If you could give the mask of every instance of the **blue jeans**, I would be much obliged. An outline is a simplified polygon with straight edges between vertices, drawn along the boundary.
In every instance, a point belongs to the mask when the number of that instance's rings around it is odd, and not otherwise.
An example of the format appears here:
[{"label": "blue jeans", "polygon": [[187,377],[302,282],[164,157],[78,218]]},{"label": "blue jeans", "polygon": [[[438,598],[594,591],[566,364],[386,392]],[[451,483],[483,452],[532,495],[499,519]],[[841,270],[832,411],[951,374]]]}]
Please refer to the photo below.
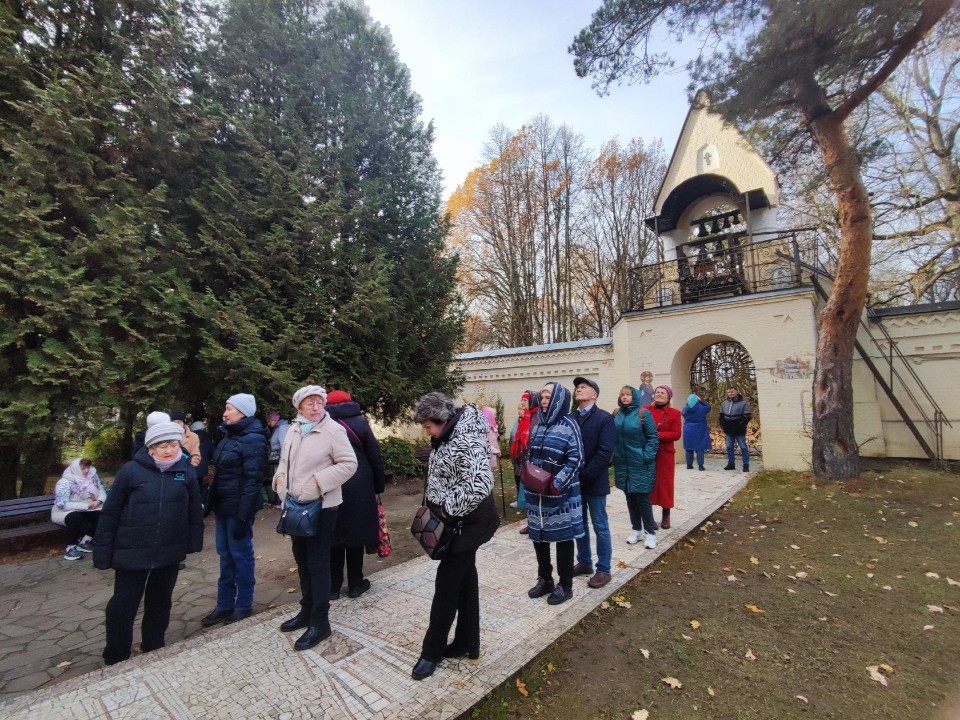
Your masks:
[{"label": "blue jeans", "polygon": [[218,582],[217,608],[223,610],[252,610],[255,579],[254,569],[255,565],[252,532],[248,533],[241,541],[233,538],[233,530],[240,521],[238,519],[216,514],[216,548],[220,561],[220,574]]},{"label": "blue jeans", "polygon": [[740,446],[742,461],[744,468],[749,467],[749,453],[746,441],[745,435],[740,435],[734,436],[727,433],[725,436],[728,465],[733,465],[735,457],[735,443]]},{"label": "blue jeans", "polygon": [[612,553],[612,543],[606,507],[607,495],[592,495],[582,494],[582,499],[584,511],[583,515],[585,531],[583,537],[576,540],[577,550],[577,562],[586,566],[593,567],[590,535],[590,527],[591,521],[597,538],[597,556],[596,571],[610,573],[610,569]]}]

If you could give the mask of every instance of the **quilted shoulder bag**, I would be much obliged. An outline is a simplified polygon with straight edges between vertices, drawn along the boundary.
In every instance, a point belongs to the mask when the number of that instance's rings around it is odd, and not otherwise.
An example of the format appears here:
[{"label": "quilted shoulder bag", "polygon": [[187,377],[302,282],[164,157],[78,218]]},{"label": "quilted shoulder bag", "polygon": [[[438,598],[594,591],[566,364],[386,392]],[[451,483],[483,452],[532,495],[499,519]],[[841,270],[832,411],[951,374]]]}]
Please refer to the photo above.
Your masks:
[{"label": "quilted shoulder bag", "polygon": [[[520,480],[526,490],[537,494],[544,495],[550,494],[549,487],[552,480],[553,476],[550,472],[538,466],[528,459],[523,462]],[[541,443],[541,452],[544,446]]]},{"label": "quilted shoulder bag", "polygon": [[417,511],[410,530],[428,557],[435,560],[440,560],[449,553],[454,537],[462,528],[462,520],[456,525],[449,525],[429,508],[424,495],[422,504]]}]

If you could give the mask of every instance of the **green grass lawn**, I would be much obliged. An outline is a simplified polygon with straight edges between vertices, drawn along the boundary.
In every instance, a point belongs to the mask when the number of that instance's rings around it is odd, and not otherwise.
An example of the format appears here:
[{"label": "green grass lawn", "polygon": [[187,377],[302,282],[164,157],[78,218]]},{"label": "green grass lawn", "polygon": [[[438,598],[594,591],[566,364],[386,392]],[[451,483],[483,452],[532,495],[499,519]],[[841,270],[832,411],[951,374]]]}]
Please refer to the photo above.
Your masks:
[{"label": "green grass lawn", "polygon": [[667,719],[879,718],[957,720],[960,711],[960,475],[932,471],[920,464],[873,465],[855,482],[818,484],[806,474],[763,472],[721,510],[598,609],[488,696],[470,715],[477,718],[635,718]]}]

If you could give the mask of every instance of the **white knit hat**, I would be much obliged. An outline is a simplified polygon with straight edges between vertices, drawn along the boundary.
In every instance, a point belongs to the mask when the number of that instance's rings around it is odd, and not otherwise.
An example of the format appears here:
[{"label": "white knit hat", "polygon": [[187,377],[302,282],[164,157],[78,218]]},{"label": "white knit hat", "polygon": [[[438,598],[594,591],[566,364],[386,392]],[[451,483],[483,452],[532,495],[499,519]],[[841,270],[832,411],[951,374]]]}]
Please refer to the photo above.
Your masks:
[{"label": "white knit hat", "polygon": [[292,399],[293,407],[298,410],[302,401],[307,397],[314,395],[320,396],[326,404],[327,396],[327,392],[323,387],[315,385],[306,385],[295,392]]},{"label": "white knit hat", "polygon": [[184,433],[183,428],[175,422],[168,421],[157,423],[148,427],[145,436],[145,444],[148,448],[158,443],[171,440],[182,441]]},{"label": "white knit hat", "polygon": [[154,411],[147,415],[146,420],[147,427],[161,423],[169,423],[171,419],[168,413],[160,411]]},{"label": "white knit hat", "polygon": [[232,405],[246,417],[253,417],[256,413],[256,402],[253,395],[245,393],[238,393],[228,398],[226,402]]}]

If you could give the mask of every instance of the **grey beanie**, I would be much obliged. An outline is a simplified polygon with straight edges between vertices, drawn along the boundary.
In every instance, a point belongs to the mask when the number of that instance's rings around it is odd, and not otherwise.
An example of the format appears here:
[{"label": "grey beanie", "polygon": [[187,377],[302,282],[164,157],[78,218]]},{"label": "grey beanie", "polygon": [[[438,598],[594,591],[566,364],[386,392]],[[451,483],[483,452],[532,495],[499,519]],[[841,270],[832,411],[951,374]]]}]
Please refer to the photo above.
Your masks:
[{"label": "grey beanie", "polygon": [[302,401],[307,397],[314,395],[320,396],[326,404],[327,396],[327,392],[323,387],[315,385],[306,385],[294,393],[292,400],[293,407],[298,410]]},{"label": "grey beanie", "polygon": [[256,402],[253,395],[244,393],[238,393],[228,398],[226,402],[232,405],[246,417],[253,417],[256,413]]},{"label": "grey beanie", "polygon": [[203,421],[197,420],[190,425],[190,429],[195,432],[199,430],[204,430],[205,426]]},{"label": "grey beanie", "polygon": [[161,411],[154,411],[147,415],[146,420],[147,427],[160,423],[168,423],[171,419],[169,414]]},{"label": "grey beanie", "polygon": [[148,448],[158,443],[170,440],[182,441],[184,432],[181,426],[174,422],[166,421],[149,426],[145,434],[145,444]]}]

